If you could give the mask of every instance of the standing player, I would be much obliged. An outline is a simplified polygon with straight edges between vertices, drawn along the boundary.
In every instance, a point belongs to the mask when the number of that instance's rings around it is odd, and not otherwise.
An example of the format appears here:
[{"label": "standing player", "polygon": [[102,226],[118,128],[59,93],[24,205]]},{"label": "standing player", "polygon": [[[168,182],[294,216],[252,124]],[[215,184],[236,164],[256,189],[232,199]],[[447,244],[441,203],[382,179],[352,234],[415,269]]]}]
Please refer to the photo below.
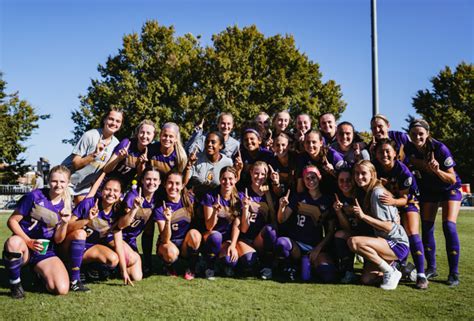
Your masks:
[{"label": "standing player", "polygon": [[356,133],[355,133],[353,125],[349,122],[344,121],[340,123],[337,127],[336,134],[336,142],[332,143],[331,146],[334,150],[341,154],[344,160],[344,167],[348,168],[352,168],[356,162],[363,159],[370,160],[370,156],[368,151],[364,148],[363,144]]},{"label": "standing player", "polygon": [[[288,231],[288,237],[279,237],[276,242],[275,249],[279,258],[286,260],[291,259],[298,260],[304,255],[309,255],[311,266],[315,268],[316,277],[323,282],[331,282],[335,280],[336,274],[336,267],[333,260],[327,250],[327,245],[333,240],[335,229],[335,219],[331,212],[332,199],[327,195],[323,195],[318,187],[322,176],[316,166],[311,165],[304,168],[303,172],[303,176],[305,191],[289,199],[289,191],[285,196],[280,199],[280,204],[278,212],[278,222],[282,224],[286,223]],[[296,269],[291,265],[287,268],[289,280],[294,280]]]},{"label": "standing player", "polygon": [[395,206],[399,209],[402,219],[402,223],[408,235],[409,239],[411,252],[417,271],[417,278],[416,287],[419,289],[427,289],[428,285],[428,281],[424,272],[424,255],[423,244],[419,234],[419,210],[417,197],[418,193],[418,189],[415,178],[408,168],[400,161],[396,159],[395,143],[388,139],[383,139],[377,143],[375,148],[377,161],[376,166],[378,177],[385,182],[384,186],[391,194],[386,193],[380,196],[382,204]]},{"label": "standing player", "polygon": [[458,269],[460,246],[456,225],[462,197],[460,190],[461,181],[454,169],[456,164],[450,151],[443,143],[431,138],[429,124],[425,121],[420,119],[412,122],[409,127],[409,133],[412,141],[407,145],[406,152],[410,164],[417,170],[417,179],[420,190],[420,202],[422,221],[422,237],[428,266],[426,272],[428,278],[437,276],[436,267],[436,245],[434,235],[434,225],[439,204],[442,208],[443,231],[446,241],[446,245],[449,267],[448,285],[453,286],[459,285],[459,274]]},{"label": "standing player", "polygon": [[383,139],[387,139],[388,138],[395,141],[396,146],[397,158],[403,162],[405,158],[405,147],[410,140],[408,135],[406,133],[398,131],[390,131],[390,124],[387,118],[383,115],[379,114],[373,116],[370,123],[373,136],[373,141],[369,148],[372,158],[375,159],[375,143]]},{"label": "standing player", "polygon": [[321,133],[323,137],[324,145],[330,146],[336,142],[336,120],[334,114],[328,112],[328,113],[321,114],[319,117],[319,128]]},{"label": "standing player", "polygon": [[380,287],[385,290],[395,290],[401,277],[401,273],[389,264],[391,261],[404,260],[408,254],[409,250],[409,243],[407,234],[403,228],[399,223],[400,219],[397,208],[393,206],[384,204],[381,199],[384,194],[389,194],[378,179],[375,167],[369,160],[362,160],[357,163],[354,168],[354,179],[358,187],[365,192],[363,206],[360,206],[357,200],[353,210],[358,219],[367,223],[374,229],[375,237],[359,236],[354,236],[348,239],[348,243],[352,251],[361,255],[369,261],[364,267],[362,278],[363,284],[370,284],[375,282],[378,270],[383,272],[383,280]]},{"label": "standing player", "polygon": [[[35,189],[21,198],[16,209],[8,220],[7,225],[13,233],[5,242],[3,254],[3,259],[9,278],[12,298],[21,299],[25,297],[20,278],[20,271],[22,266],[30,264],[35,272],[44,280],[47,290],[52,293],[60,295],[68,294],[69,287],[69,280],[67,271],[63,263],[56,255],[54,250],[55,244],[61,243],[65,239],[69,220],[71,216],[71,200],[68,190],[70,172],[66,167],[59,165],[51,169],[49,182],[50,188]],[[50,241],[47,251],[43,254],[44,247],[40,239],[46,239]]]},{"label": "standing player", "polygon": [[287,110],[283,110],[275,114],[273,118],[272,124],[273,130],[273,136],[275,137],[281,133],[289,133],[289,125],[291,120],[291,116]]},{"label": "standing player", "polygon": [[73,186],[74,203],[77,205],[89,192],[91,187],[99,177],[102,169],[110,158],[115,148],[119,143],[118,139],[114,135],[120,128],[122,124],[124,115],[122,111],[116,108],[111,108],[108,112],[103,121],[103,128],[99,129],[91,129],[84,134],[74,148],[71,154],[62,163],[72,171],[71,182]]},{"label": "standing player", "polygon": [[177,260],[180,255],[185,258],[189,258],[189,266],[184,275],[184,279],[189,280],[194,279],[199,247],[200,247],[202,237],[198,230],[191,228],[191,222],[194,214],[193,203],[193,199],[184,187],[182,174],[172,171],[167,176],[164,182],[164,186],[166,193],[166,199],[160,207],[156,207],[153,212],[153,219],[157,222],[160,235],[157,247],[157,253],[163,260],[169,276],[177,276],[173,265]]}]

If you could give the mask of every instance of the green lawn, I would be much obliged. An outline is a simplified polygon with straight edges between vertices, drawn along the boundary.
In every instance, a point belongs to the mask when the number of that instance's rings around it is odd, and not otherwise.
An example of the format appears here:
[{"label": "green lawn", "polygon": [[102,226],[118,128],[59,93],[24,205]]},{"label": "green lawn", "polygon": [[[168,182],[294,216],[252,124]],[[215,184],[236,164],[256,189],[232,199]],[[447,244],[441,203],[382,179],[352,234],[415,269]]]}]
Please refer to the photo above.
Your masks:
[{"label": "green lawn", "polygon": [[[219,278],[214,281],[199,279],[187,281],[181,278],[172,278],[161,276],[153,276],[138,283],[133,287],[122,286],[120,280],[113,280],[98,284],[89,285],[92,291],[88,293],[72,293],[63,297],[57,297],[44,293],[27,292],[26,300],[18,301],[10,299],[5,269],[0,267],[0,320],[23,320],[36,319],[40,320],[67,319],[178,319],[357,319],[449,319],[453,320],[474,318],[474,279],[471,273],[474,263],[474,212],[463,211],[459,217],[458,228],[461,240],[461,261],[460,265],[461,285],[454,289],[448,288],[444,283],[447,273],[447,265],[440,216],[437,223],[438,257],[438,271],[440,275],[437,279],[431,282],[428,291],[415,290],[412,284],[402,284],[394,291],[384,291],[379,288],[355,285],[330,285],[287,283],[254,279],[231,279]],[[5,223],[8,215],[0,215],[0,240],[2,244],[9,234]]]}]

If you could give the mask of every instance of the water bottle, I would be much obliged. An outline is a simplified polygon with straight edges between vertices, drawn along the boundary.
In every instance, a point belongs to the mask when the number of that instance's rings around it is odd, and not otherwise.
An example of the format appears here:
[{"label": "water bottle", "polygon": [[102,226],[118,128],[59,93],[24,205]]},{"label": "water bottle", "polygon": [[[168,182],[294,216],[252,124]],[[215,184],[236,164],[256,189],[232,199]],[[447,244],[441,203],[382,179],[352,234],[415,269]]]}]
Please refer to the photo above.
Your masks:
[{"label": "water bottle", "polygon": [[301,277],[302,281],[309,281],[311,278],[311,266],[310,259],[308,255],[303,255],[301,259]]}]

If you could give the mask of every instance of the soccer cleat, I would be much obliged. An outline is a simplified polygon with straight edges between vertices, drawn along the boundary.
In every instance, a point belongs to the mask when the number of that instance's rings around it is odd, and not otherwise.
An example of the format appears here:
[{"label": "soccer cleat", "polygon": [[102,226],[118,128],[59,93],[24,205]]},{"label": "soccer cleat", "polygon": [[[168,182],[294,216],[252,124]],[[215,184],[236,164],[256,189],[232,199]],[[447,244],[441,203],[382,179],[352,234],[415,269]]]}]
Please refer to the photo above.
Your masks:
[{"label": "soccer cleat", "polygon": [[235,276],[235,272],[233,268],[229,266],[225,266],[224,269],[224,275],[227,277],[233,277]]},{"label": "soccer cleat", "polygon": [[11,298],[16,299],[21,299],[25,298],[25,293],[23,288],[20,282],[18,282],[18,283],[10,285],[11,292],[10,294]]},{"label": "soccer cleat", "polygon": [[454,273],[453,274],[449,274],[448,278],[447,283],[450,287],[455,287],[459,286],[460,282],[459,279],[459,275]]},{"label": "soccer cleat", "polygon": [[260,275],[261,279],[266,280],[272,279],[272,269],[267,267],[262,269],[261,268]]},{"label": "soccer cleat", "polygon": [[425,272],[425,274],[427,278],[427,279],[431,279],[437,277],[438,275],[437,270],[436,272],[436,268],[434,268],[428,267]]},{"label": "soccer cleat", "polygon": [[70,290],[74,292],[88,292],[91,290],[85,286],[84,285],[80,280],[75,280],[70,283]]},{"label": "soccer cleat", "polygon": [[426,290],[428,287],[429,282],[427,278],[425,277],[417,277],[416,286],[415,286],[417,289]]},{"label": "soccer cleat", "polygon": [[175,269],[171,266],[165,266],[165,274],[168,276],[173,277],[177,277],[178,275]]},{"label": "soccer cleat", "polygon": [[401,272],[395,269],[389,272],[385,272],[383,275],[383,281],[379,288],[381,288],[385,290],[392,290],[396,289],[399,282],[402,276]]},{"label": "soccer cleat", "polygon": [[357,281],[357,276],[354,272],[350,271],[346,271],[343,277],[340,281],[343,284],[348,284],[355,283],[356,279]]},{"label": "soccer cleat", "polygon": [[189,280],[187,281],[192,280],[195,278],[195,274],[188,269],[188,271],[187,269],[184,275],[184,279]]},{"label": "soccer cleat", "polygon": [[212,269],[209,268],[205,270],[205,278],[209,280],[213,280],[217,279],[215,277],[215,271]]},{"label": "soccer cleat", "polygon": [[284,269],[284,273],[285,273],[288,280],[291,281],[295,281],[296,279],[296,272],[297,272],[295,268],[289,267]]}]

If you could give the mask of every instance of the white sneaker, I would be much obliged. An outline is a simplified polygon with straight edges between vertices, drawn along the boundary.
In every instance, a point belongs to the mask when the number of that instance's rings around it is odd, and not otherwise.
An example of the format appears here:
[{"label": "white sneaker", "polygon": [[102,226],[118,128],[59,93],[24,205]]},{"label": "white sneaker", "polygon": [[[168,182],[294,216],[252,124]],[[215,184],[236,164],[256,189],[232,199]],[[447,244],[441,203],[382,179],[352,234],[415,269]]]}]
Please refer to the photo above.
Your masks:
[{"label": "white sneaker", "polygon": [[215,276],[215,271],[213,269],[209,269],[209,268],[205,270],[205,275],[206,279],[210,280],[214,280],[216,279]]},{"label": "white sneaker", "polygon": [[385,272],[383,275],[383,281],[379,288],[381,288],[385,290],[392,290],[396,289],[399,282],[401,278],[402,274],[401,272],[395,269],[396,270],[394,270],[390,272]]},{"label": "white sneaker", "polygon": [[272,279],[272,269],[270,268],[264,268],[260,271],[260,275],[263,280],[267,280]]}]

